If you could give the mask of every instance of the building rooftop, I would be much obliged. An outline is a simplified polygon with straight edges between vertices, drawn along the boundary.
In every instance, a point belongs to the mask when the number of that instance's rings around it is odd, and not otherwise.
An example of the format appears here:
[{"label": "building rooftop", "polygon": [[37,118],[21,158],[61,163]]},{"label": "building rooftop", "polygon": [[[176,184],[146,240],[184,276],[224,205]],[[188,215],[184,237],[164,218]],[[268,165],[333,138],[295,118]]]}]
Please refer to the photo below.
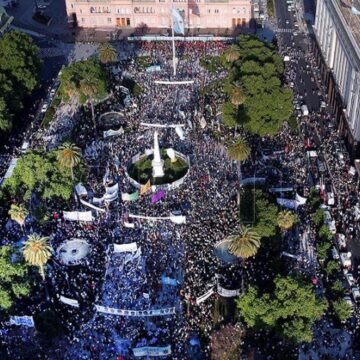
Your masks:
[{"label": "building rooftop", "polygon": [[[360,0],[334,0],[335,7],[337,5],[344,20],[348,27],[351,31],[353,37],[358,47],[358,52],[360,49]],[[357,15],[352,12],[352,7],[359,12]]]}]

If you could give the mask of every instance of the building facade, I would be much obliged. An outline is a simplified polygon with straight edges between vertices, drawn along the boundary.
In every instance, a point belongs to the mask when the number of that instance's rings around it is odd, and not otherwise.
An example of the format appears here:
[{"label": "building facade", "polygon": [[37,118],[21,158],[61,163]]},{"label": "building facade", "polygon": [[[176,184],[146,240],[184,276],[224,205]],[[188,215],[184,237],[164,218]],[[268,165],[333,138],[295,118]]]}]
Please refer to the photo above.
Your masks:
[{"label": "building facade", "polygon": [[316,58],[320,67],[323,83],[327,87],[329,102],[334,111],[339,122],[339,128],[353,151],[354,156],[359,155],[360,131],[360,16],[354,14],[351,8],[351,0],[342,0],[342,3],[335,0],[319,0],[317,3],[316,15],[314,29],[315,36],[314,41],[314,50]]},{"label": "building facade", "polygon": [[76,20],[78,26],[84,28],[114,29],[129,28],[139,28],[145,26],[149,28],[161,28],[168,29],[171,25],[170,10],[172,6],[176,7],[183,15],[186,28],[213,29],[230,29],[239,26],[248,26],[250,20],[252,16],[251,0],[66,0],[67,13],[70,19]]}]

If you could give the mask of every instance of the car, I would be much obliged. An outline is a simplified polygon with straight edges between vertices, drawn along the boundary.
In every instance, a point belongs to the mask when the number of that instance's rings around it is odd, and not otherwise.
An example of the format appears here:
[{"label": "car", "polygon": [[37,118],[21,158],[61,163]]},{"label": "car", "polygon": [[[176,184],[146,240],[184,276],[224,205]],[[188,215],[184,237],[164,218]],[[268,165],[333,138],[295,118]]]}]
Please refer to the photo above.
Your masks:
[{"label": "car", "polygon": [[336,248],[335,249],[335,245],[331,250],[332,257],[334,260],[338,260],[339,258],[339,254]]},{"label": "car", "polygon": [[351,290],[352,295],[355,302],[358,302],[356,301],[360,300],[360,291],[358,287],[353,287]]},{"label": "car", "polygon": [[336,238],[339,248],[342,249],[346,248],[346,239],[344,234],[340,233],[338,234],[337,234]]},{"label": "car", "polygon": [[348,272],[345,276],[346,280],[350,287],[353,287],[355,284],[355,280],[352,273]]},{"label": "car", "polygon": [[47,111],[48,107],[48,103],[44,103],[41,108],[41,113],[45,113]]},{"label": "car", "polygon": [[333,206],[335,203],[335,199],[332,187],[332,185],[328,183],[325,184],[325,188],[327,203],[328,205]]},{"label": "car", "polygon": [[288,24],[289,24],[289,20],[286,20],[285,23]]}]

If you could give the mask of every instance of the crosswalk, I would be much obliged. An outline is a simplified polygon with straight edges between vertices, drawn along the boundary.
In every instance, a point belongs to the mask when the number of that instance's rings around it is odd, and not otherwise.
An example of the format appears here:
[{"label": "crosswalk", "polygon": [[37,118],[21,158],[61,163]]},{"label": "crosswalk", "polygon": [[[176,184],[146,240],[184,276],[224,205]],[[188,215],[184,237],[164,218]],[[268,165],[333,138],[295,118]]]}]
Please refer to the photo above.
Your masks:
[{"label": "crosswalk", "polygon": [[275,30],[276,32],[285,33],[291,33],[295,30],[288,28],[280,28]]}]

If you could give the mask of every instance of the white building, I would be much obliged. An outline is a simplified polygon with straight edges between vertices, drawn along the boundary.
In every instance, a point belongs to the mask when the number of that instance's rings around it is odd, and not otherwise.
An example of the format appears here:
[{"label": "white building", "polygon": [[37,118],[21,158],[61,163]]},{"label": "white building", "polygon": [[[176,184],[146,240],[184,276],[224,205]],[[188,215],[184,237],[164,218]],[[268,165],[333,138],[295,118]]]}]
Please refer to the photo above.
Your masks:
[{"label": "white building", "polygon": [[329,98],[335,112],[340,123],[340,129],[347,138],[350,144],[354,149],[358,149],[358,142],[360,142],[360,15],[353,14],[360,8],[357,2],[349,0],[318,0],[317,5],[315,23],[314,29],[317,45],[321,52],[318,57],[324,64],[319,63],[324,82],[328,89]]}]

